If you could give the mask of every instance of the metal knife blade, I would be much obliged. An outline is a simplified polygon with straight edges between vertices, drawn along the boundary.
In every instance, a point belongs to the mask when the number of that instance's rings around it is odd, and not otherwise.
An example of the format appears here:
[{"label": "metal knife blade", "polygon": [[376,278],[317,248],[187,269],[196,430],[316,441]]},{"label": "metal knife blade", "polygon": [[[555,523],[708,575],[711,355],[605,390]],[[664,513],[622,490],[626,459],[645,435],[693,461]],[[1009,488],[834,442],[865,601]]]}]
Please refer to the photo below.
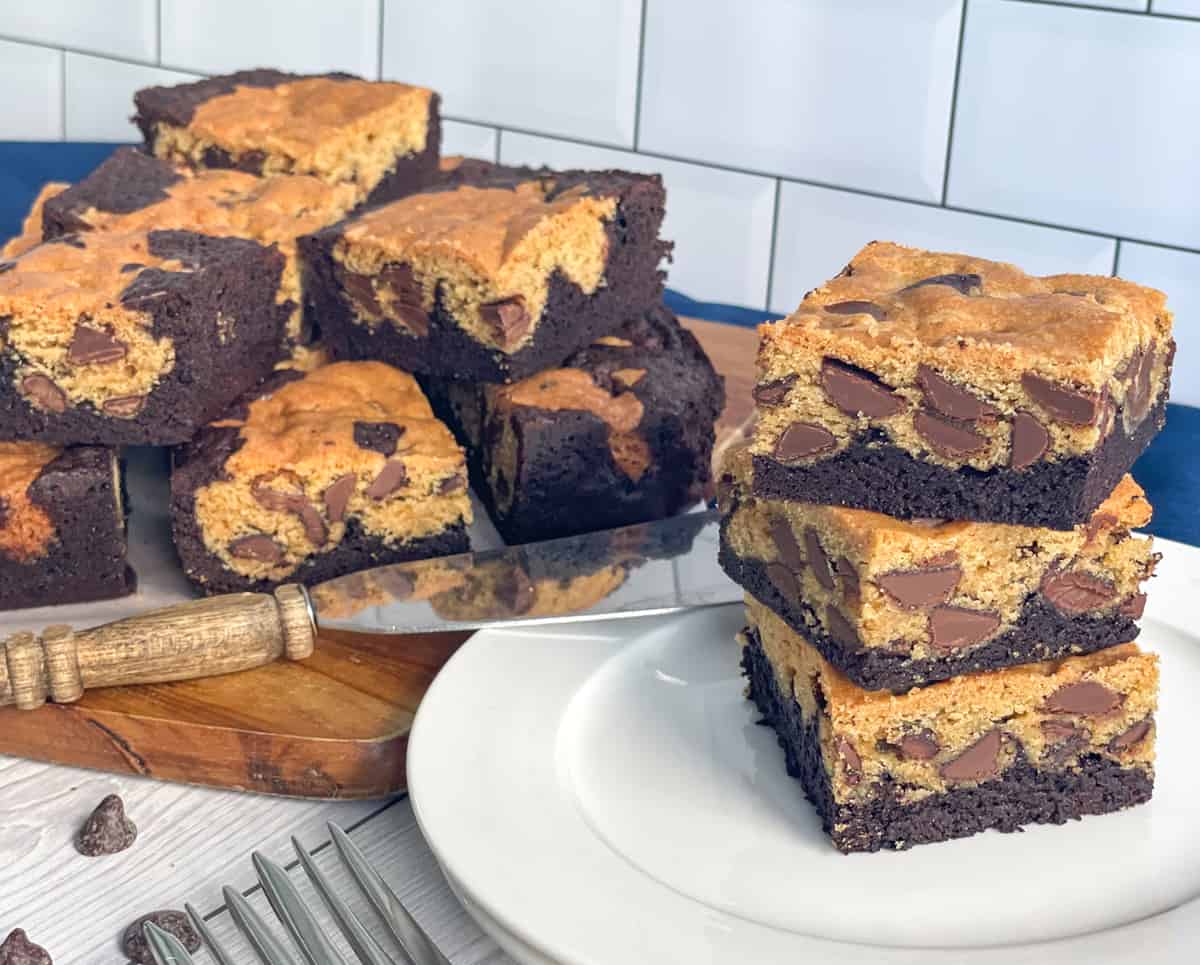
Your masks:
[{"label": "metal knife blade", "polygon": [[622,618],[660,614],[739,601],[743,591],[724,574],[717,562],[719,512],[712,510],[627,527],[539,543],[399,564],[344,575],[309,589],[320,626],[347,630],[396,634],[518,625],[535,625]]}]

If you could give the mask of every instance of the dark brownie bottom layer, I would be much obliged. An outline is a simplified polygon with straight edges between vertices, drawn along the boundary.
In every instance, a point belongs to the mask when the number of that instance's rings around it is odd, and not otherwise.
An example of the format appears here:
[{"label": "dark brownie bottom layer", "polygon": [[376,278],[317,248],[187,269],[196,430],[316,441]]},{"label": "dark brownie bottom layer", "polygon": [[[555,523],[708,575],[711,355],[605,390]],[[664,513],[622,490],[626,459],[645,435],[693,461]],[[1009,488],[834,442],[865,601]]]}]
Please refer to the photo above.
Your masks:
[{"label": "dark brownie bottom layer", "polygon": [[939,659],[912,659],[903,653],[864,647],[858,640],[844,641],[832,638],[807,602],[787,599],[770,580],[763,561],[738,557],[728,544],[723,530],[718,558],[724,570],[735,581],[781,617],[817,649],[827,661],[859,687],[868,690],[887,690],[899,694],[918,686],[969,673],[1089,653],[1136,639],[1140,629],[1134,619],[1116,612],[1097,616],[1068,616],[1054,607],[1039,593],[1029,595],[1014,625],[986,642],[959,654]]},{"label": "dark brownie bottom layer", "polygon": [[804,720],[795,700],[781,693],[772,667],[758,642],[753,640],[743,651],[742,665],[749,682],[749,695],[774,731],[784,751],[788,773],[799,780],[806,796],[816,806],[825,830],[842,853],[908,849],[913,846],[969,836],[989,828],[1009,833],[1031,823],[1063,824],[1084,815],[1108,813],[1149,801],[1153,790],[1153,778],[1140,768],[1123,768],[1111,760],[1093,754],[1083,757],[1078,768],[1043,772],[1020,758],[997,779],[928,796],[912,804],[899,799],[899,788],[890,784],[877,784],[875,796],[863,803],[839,804],[835,801],[821,754],[816,722]]},{"label": "dark brownie bottom layer", "polygon": [[1066,530],[1087,521],[1165,423],[1165,398],[1160,398],[1130,436],[1123,431],[1123,412],[1117,411],[1114,430],[1090,456],[1040,463],[1020,471],[1004,468],[982,471],[967,468],[956,470],[921,461],[887,441],[876,429],[833,457],[809,465],[788,466],[767,456],[755,455],[753,491],[757,496],[837,505],[870,510],[899,518],[928,518],[986,521]]}]

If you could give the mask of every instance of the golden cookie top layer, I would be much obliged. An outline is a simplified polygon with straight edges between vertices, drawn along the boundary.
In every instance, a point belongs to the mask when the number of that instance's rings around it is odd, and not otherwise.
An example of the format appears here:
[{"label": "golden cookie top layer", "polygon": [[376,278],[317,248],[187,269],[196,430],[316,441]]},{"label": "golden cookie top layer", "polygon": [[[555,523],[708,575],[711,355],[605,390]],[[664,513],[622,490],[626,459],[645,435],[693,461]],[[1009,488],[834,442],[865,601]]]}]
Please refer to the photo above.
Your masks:
[{"label": "golden cookie top layer", "polygon": [[34,442],[0,442],[0,557],[25,562],[44,556],[55,537],[54,525],[44,510],[30,501],[28,489],[48,465],[61,454],[61,449]]},{"label": "golden cookie top layer", "polygon": [[64,182],[47,182],[40,190],[22,224],[22,229],[20,234],[8,240],[0,249],[0,258],[13,258],[29,250],[41,242],[43,237],[42,222],[42,212],[45,202],[69,188],[71,184]]}]

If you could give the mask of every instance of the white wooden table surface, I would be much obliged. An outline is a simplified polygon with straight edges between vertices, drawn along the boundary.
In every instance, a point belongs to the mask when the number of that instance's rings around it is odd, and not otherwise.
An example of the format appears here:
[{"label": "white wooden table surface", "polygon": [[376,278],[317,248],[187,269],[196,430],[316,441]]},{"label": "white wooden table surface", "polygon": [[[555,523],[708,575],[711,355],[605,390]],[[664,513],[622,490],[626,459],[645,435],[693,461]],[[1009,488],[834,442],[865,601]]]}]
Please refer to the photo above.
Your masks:
[{"label": "white wooden table surface", "polygon": [[[346,828],[454,965],[508,965],[511,961],[469,918],[449,890],[417,828],[407,798],[373,802],[307,802],[188,787],[0,757],[0,939],[18,926],[49,951],[56,965],[114,965],[126,961],[118,941],[127,924],[148,911],[182,907],[186,900],[207,916],[218,937],[232,939],[237,933],[222,909],[221,886],[227,883],[248,894],[251,904],[267,909],[265,898],[257,889],[250,856],[254,849],[291,866],[296,862],[289,840],[295,834],[311,851],[328,842],[327,820]],[[83,821],[106,793],[120,793],[140,835],[131,849],[114,856],[87,858],[77,854],[71,840]],[[331,847],[316,854],[319,866],[337,881],[345,880]],[[248,947],[231,940],[242,961],[254,961]],[[301,872],[292,869],[304,895],[313,894]],[[198,964],[214,961],[203,951],[195,956]]]}]

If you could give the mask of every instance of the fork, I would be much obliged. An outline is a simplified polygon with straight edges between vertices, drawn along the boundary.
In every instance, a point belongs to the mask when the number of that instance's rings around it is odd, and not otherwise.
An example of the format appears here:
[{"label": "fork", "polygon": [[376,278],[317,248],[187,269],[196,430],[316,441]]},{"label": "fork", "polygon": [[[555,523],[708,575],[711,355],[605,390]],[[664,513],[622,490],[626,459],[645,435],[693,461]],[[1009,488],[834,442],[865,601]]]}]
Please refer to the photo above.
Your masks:
[{"label": "fork", "polygon": [[[296,837],[290,839],[303,869],[362,965],[450,965],[361,851],[342,829],[330,822],[328,827],[335,850],[367,901],[406,956],[402,961],[388,955],[334,888]],[[286,870],[257,851],[251,856],[261,885],[277,917],[301,951],[308,965],[348,965],[345,958],[338,952],[299,893]],[[237,890],[227,886],[222,891],[230,915],[264,965],[300,965],[295,957]],[[146,940],[157,965],[194,965],[193,959],[174,936],[150,922],[143,927]],[[191,904],[185,906],[198,932],[219,965],[233,965],[234,960],[228,950],[220,944]]]}]

